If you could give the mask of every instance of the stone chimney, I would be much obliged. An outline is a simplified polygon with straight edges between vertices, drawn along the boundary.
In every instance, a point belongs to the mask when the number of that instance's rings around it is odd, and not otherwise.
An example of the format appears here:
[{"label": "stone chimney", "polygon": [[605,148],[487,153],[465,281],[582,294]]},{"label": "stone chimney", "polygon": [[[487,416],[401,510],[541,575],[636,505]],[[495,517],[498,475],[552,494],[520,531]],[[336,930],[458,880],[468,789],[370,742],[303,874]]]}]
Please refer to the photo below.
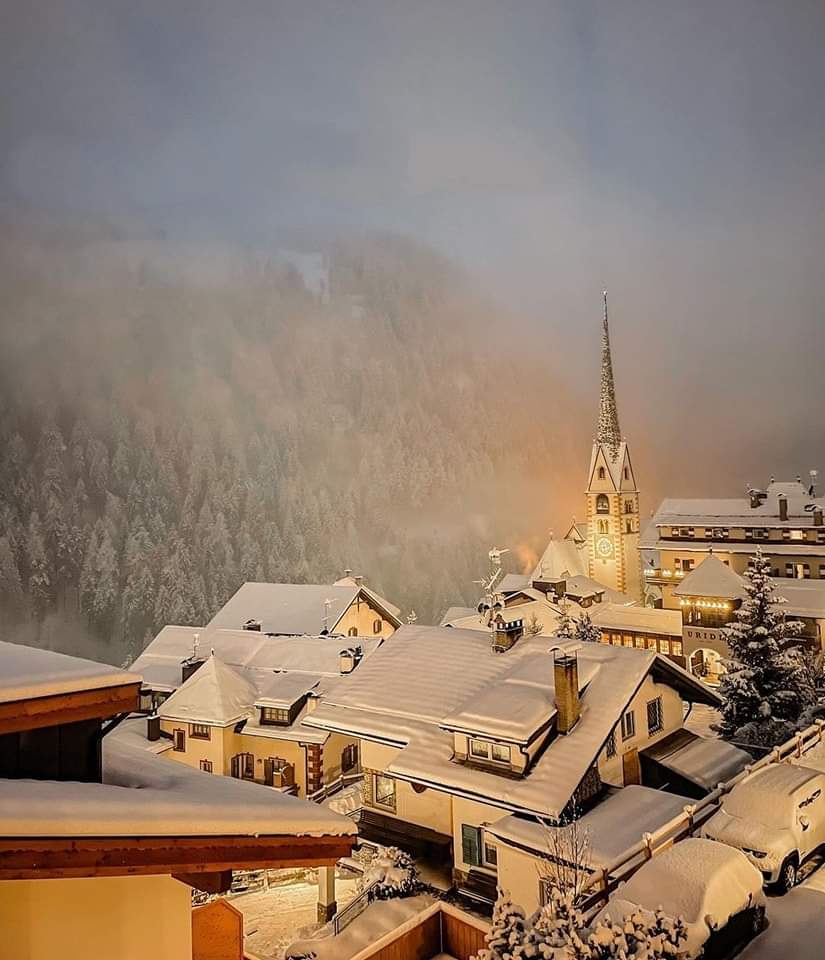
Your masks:
[{"label": "stone chimney", "polygon": [[160,718],[154,714],[147,717],[147,739],[152,742],[159,740],[161,735]]},{"label": "stone chimney", "polygon": [[556,727],[559,734],[565,735],[571,732],[578,721],[580,716],[580,703],[578,679],[577,656],[575,652],[568,653],[556,648],[554,652],[554,674],[555,696],[557,715]]},{"label": "stone chimney", "polygon": [[779,519],[782,521],[787,521],[788,517],[788,501],[787,497],[783,495],[778,495],[779,515]]},{"label": "stone chimney", "polygon": [[342,675],[350,674],[356,667],[362,658],[363,654],[363,649],[359,644],[358,645],[339,651],[339,670]]},{"label": "stone chimney", "polygon": [[494,652],[506,652],[524,635],[524,624],[522,618],[506,621],[500,612],[492,621],[492,647]]},{"label": "stone chimney", "polygon": [[813,524],[818,527],[823,526],[824,519],[822,506],[815,505],[813,512]]}]

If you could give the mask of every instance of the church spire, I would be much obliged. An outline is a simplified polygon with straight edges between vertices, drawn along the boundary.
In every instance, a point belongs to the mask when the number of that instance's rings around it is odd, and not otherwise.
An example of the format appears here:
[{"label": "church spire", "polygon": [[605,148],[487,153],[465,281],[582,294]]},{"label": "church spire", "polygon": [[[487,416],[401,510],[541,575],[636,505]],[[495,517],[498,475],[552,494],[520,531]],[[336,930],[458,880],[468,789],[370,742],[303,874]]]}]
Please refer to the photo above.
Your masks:
[{"label": "church spire", "polygon": [[608,325],[607,291],[603,292],[604,305],[603,322],[602,348],[601,385],[599,415],[596,440],[600,444],[605,445],[609,448],[612,458],[616,459],[621,438],[612,367]]}]

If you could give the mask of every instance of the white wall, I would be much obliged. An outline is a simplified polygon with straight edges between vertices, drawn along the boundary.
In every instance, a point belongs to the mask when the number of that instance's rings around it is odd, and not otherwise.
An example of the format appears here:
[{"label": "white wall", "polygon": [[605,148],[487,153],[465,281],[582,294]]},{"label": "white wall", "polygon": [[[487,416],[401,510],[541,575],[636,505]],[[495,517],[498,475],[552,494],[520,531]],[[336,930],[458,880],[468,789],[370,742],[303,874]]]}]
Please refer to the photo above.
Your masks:
[{"label": "white wall", "polygon": [[0,957],[12,960],[131,960],[192,960],[190,888],[168,876],[6,881],[0,881]]},{"label": "white wall", "polygon": [[523,908],[528,917],[540,907],[540,876],[537,858],[500,842],[497,844],[498,856],[498,883],[501,890],[509,893],[513,903]]},{"label": "white wall", "polygon": [[[462,854],[462,824],[478,827],[484,824],[491,824],[509,815],[509,812],[498,807],[458,797],[452,797],[453,817],[453,835],[454,865],[456,869],[467,872],[471,869],[479,869],[472,865],[464,862]],[[496,871],[490,870],[491,875]]]}]

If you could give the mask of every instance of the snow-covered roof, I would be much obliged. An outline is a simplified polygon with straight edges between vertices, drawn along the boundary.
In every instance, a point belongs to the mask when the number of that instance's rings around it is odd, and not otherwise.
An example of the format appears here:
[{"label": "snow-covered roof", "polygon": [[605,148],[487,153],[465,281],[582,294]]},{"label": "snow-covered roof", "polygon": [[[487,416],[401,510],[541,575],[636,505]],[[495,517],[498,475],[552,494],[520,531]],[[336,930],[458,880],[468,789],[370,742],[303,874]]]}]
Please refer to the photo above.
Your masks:
[{"label": "snow-covered roof", "polygon": [[[631,785],[614,791],[576,822],[579,838],[587,841],[587,866],[595,869],[609,866],[624,852],[639,841],[645,832],[653,832],[683,812],[685,806],[693,803],[690,799],[644,786]],[[486,827],[486,831],[509,845],[545,854],[558,847],[552,844],[555,835],[563,845],[565,836],[571,832],[570,825],[557,826],[516,815],[510,815]]]},{"label": "snow-covered roof", "polygon": [[745,579],[711,552],[702,562],[683,579],[673,591],[674,595],[684,597],[702,597],[732,599],[742,599],[746,596],[745,587]]},{"label": "snow-covered roof", "polygon": [[587,553],[585,547],[569,539],[559,540],[551,538],[530,577],[531,582],[537,580],[550,580],[587,575]]},{"label": "snow-covered roof", "polygon": [[810,579],[772,578],[772,584],[776,596],[785,600],[782,610],[786,616],[805,616],[815,618],[825,618],[825,580],[819,579]]},{"label": "snow-covered roof", "polygon": [[366,587],[356,585],[291,584],[245,582],[212,619],[207,627],[213,629],[240,630],[249,620],[261,622],[261,631],[265,633],[319,635],[325,628],[330,632],[334,632],[336,625],[353,603],[360,597],[377,607],[395,626],[399,625],[398,610]]},{"label": "snow-covered roof", "polygon": [[705,789],[710,790],[732,778],[751,762],[750,755],[729,743],[715,738],[704,738],[686,729],[681,729],[643,751],[644,756],[655,760],[665,768],[683,777]]},{"label": "snow-covered roof", "polygon": [[[653,524],[661,526],[711,526],[746,527],[750,526],[791,527],[810,526],[813,522],[813,511],[805,508],[813,504],[825,510],[825,498],[809,496],[804,486],[796,483],[773,483],[768,486],[765,499],[753,508],[748,497],[711,499],[669,498],[663,500],[653,518]],[[788,521],[780,521],[779,496],[787,498],[788,511]]]},{"label": "snow-covered roof", "polygon": [[636,602],[628,595],[605,586],[596,580],[584,575],[577,575],[566,578],[566,595],[572,599],[591,597],[602,593],[602,602],[608,602],[623,605],[631,605]]},{"label": "snow-covered roof", "polygon": [[35,698],[138,683],[141,678],[135,674],[112,666],[51,651],[4,641],[0,641],[0,704]]},{"label": "snow-covered roof", "polygon": [[451,606],[446,611],[440,621],[440,626],[453,626],[455,621],[462,620],[473,616],[477,616],[477,611],[475,607]]},{"label": "snow-covered roof", "polygon": [[641,633],[682,637],[682,619],[679,611],[629,605],[603,604],[591,608],[589,612],[594,625],[606,629],[625,630]]},{"label": "snow-covered roof", "polygon": [[255,701],[256,705],[288,708],[308,693],[318,688],[320,680],[299,672],[290,672],[266,673],[262,671],[255,671],[258,691]]},{"label": "snow-covered roof", "polygon": [[158,715],[163,719],[170,719],[221,726],[231,725],[248,716],[258,696],[257,688],[251,681],[213,655],[157,709]]},{"label": "snow-covered roof", "polygon": [[[490,722],[499,723],[501,711],[496,704],[496,692],[510,696],[506,678],[518,671],[536,684],[529,711],[544,697],[549,721],[552,709],[547,696],[554,670],[548,637],[523,637],[508,653],[494,653],[489,632],[405,625],[354,674],[340,679],[305,720],[306,725],[396,745],[403,748],[387,769],[390,775],[472,797],[481,797],[507,809],[554,817],[559,816],[648,672],[677,688],[688,699],[717,704],[718,697],[680,668],[651,652],[589,643],[578,648],[579,674],[589,679],[582,695],[580,720],[568,735],[552,736],[524,779],[508,778],[453,761],[453,734],[443,728],[450,717],[480,714],[478,702],[495,705]],[[524,726],[536,722],[532,712]]]},{"label": "snow-covered roof", "polygon": [[0,837],[108,837],[281,836],[345,836],[357,832],[351,819],[331,812],[327,807],[290,796],[268,787],[231,778],[211,775],[141,750],[128,743],[107,737],[103,742],[104,783],[90,783],[22,780],[0,780]]},{"label": "snow-covered roof", "polygon": [[630,879],[620,886],[594,920],[594,924],[607,914],[616,921],[639,908],[653,913],[659,907],[670,918],[682,917],[688,928],[688,945],[692,957],[710,933],[706,918],[712,918],[715,925],[724,926],[730,918],[749,905],[762,902],[762,875],[738,849],[711,840],[689,837],[672,846],[643,865]]},{"label": "snow-covered roof", "polygon": [[498,591],[505,594],[528,588],[530,584],[530,579],[526,574],[506,573],[502,578],[497,587]]}]

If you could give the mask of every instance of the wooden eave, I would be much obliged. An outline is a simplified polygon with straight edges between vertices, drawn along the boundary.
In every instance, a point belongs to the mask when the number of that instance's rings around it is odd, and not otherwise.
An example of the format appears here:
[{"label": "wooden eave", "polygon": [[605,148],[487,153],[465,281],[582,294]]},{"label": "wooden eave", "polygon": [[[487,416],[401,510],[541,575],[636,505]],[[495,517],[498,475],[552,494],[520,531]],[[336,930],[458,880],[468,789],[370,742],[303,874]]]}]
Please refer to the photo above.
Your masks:
[{"label": "wooden eave", "polygon": [[311,837],[273,836],[254,837],[242,836],[158,837],[144,838],[0,838],[0,880],[103,877],[176,874],[190,876],[242,869],[331,866],[343,857],[349,856],[356,839],[354,835]]},{"label": "wooden eave", "polygon": [[28,698],[0,704],[0,734],[13,733],[97,718],[103,719],[139,709],[140,681],[110,686],[105,686],[93,689]]}]

